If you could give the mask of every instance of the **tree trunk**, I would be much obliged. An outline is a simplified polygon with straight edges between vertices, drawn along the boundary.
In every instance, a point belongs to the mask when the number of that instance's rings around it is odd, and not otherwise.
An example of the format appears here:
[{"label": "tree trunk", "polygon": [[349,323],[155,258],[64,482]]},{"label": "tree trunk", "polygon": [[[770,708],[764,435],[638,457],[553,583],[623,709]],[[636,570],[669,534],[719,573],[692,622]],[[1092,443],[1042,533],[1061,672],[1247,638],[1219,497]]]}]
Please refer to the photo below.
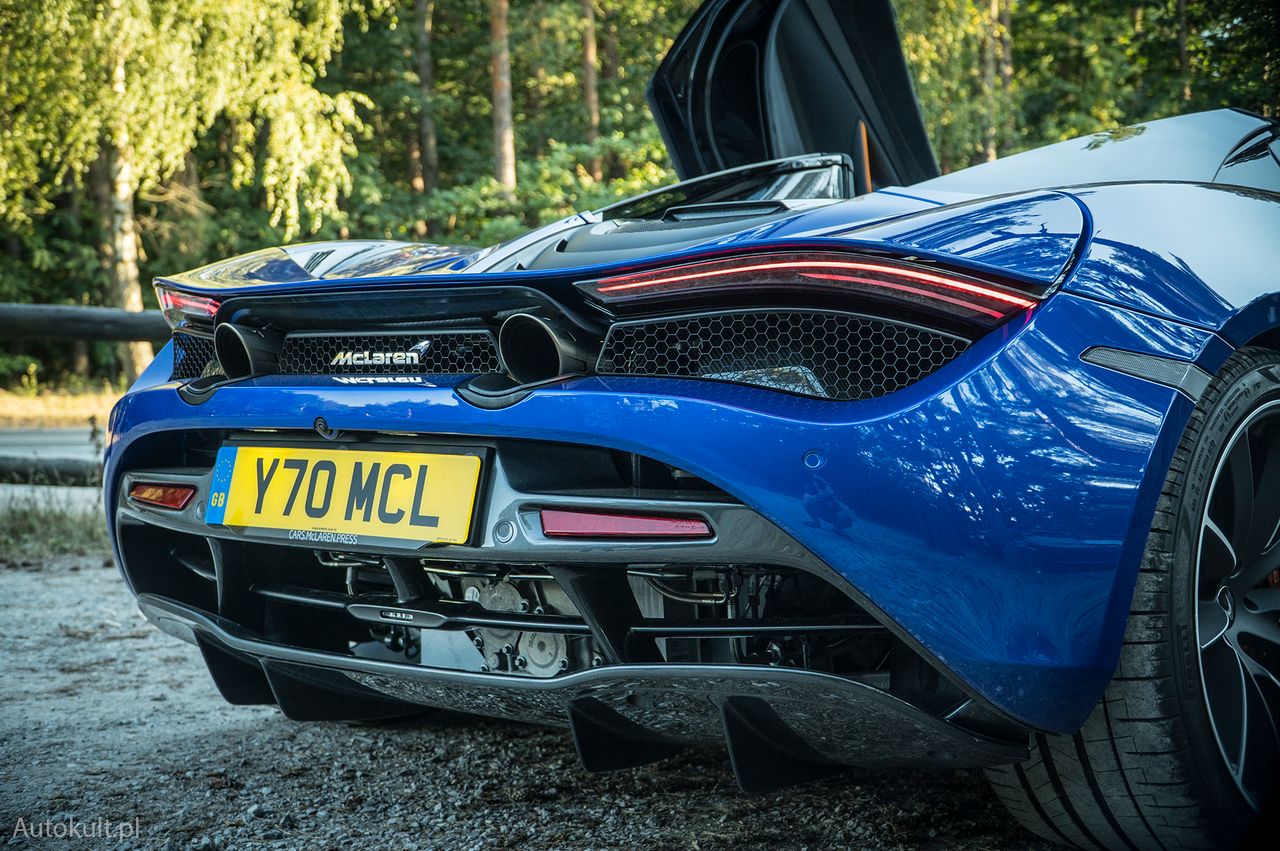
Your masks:
[{"label": "tree trunk", "polygon": [[997,64],[999,15],[998,0],[990,0],[989,13],[983,41],[983,54],[982,73],[983,89],[986,106],[986,119],[984,131],[984,154],[987,161],[997,160],[998,108],[999,97],[997,89]]},{"label": "tree trunk", "polygon": [[1002,109],[1004,113],[1003,130],[1004,135],[1003,140],[1006,145],[1011,143],[1017,131],[1017,123],[1013,106],[1012,88],[1014,69],[1013,63],[1012,40],[1011,0],[1000,0],[999,5],[1000,40],[1001,53],[1000,66],[1000,79],[1003,98]]},{"label": "tree trunk", "polygon": [[549,139],[544,121],[545,105],[550,88],[545,65],[540,60],[533,69],[533,84],[527,95],[526,108],[528,117],[524,135],[525,142],[536,159],[545,155]]},{"label": "tree trunk", "polygon": [[[109,135],[102,142],[99,167],[95,170],[98,183],[97,199],[104,236],[100,243],[100,258],[108,279],[106,304],[137,312],[143,310],[143,300],[138,263],[138,238],[134,215],[135,186],[130,157],[130,144],[127,126],[122,123],[108,131]],[[118,348],[119,371],[125,380],[131,382],[145,369],[155,355],[149,342],[121,343]],[[122,103],[127,92],[123,50],[117,52],[112,68],[111,88],[118,101]]]},{"label": "tree trunk", "polygon": [[[620,62],[619,53],[619,41],[616,27],[605,11],[601,18],[604,46],[601,67],[600,79],[611,85],[607,91],[612,91],[612,85],[618,79]],[[606,157],[605,170],[609,179],[621,179],[625,174],[622,162],[616,151],[610,151]]]},{"label": "tree trunk", "polygon": [[416,128],[406,141],[406,152],[408,163],[410,186],[412,191],[417,194],[425,194],[425,183],[422,160],[422,154],[419,137]]},{"label": "tree trunk", "polygon": [[612,81],[618,79],[620,62],[619,51],[619,40],[616,27],[606,11],[601,17],[604,41],[604,48],[601,60],[601,78]]},{"label": "tree trunk", "polygon": [[434,63],[432,50],[433,26],[435,0],[414,0],[418,20],[415,56],[421,94],[421,105],[419,115],[418,142],[420,150],[423,192],[429,195],[439,187],[438,138],[434,110]]},{"label": "tree trunk", "polygon": [[[133,210],[134,194],[131,163],[114,144],[104,141],[98,166],[93,170],[97,185],[95,191],[103,237],[99,245],[99,256],[107,278],[107,287],[104,300],[107,305],[137,312],[144,309],[138,264],[137,235]],[[154,355],[151,344],[146,342],[120,343],[117,352],[119,371],[125,380],[132,382],[150,362]]]},{"label": "tree trunk", "polygon": [[[418,195],[425,195],[425,184],[420,143],[416,128],[409,136],[406,142],[406,153],[408,162],[410,187],[412,192]],[[426,217],[422,215],[414,221],[413,228],[414,234],[419,238],[425,238],[429,233],[430,229]]]},{"label": "tree trunk", "polygon": [[516,184],[514,127],[508,25],[509,0],[491,0],[492,113],[494,144],[494,173],[501,189],[501,196],[506,203],[514,204]]},{"label": "tree trunk", "polygon": [[90,374],[91,364],[89,355],[88,344],[82,340],[76,340],[70,342],[71,364],[71,370],[77,377],[88,378]]},{"label": "tree trunk", "polygon": [[1011,5],[1010,0],[1002,0],[999,4],[1001,58],[1000,75],[1002,85],[1007,91],[1012,84],[1013,74],[1012,31]]},{"label": "tree trunk", "polygon": [[1178,0],[1177,5],[1178,27],[1178,43],[1179,69],[1183,84],[1182,99],[1188,102],[1191,98],[1191,90],[1188,57],[1188,49],[1187,45],[1188,33],[1186,0]]},{"label": "tree trunk", "polygon": [[[599,95],[597,72],[597,45],[594,0],[582,0],[584,20],[583,53],[583,78],[584,100],[587,117],[586,140],[588,145],[596,145],[600,139],[600,118]],[[603,180],[603,161],[599,155],[594,155],[588,163],[589,172],[596,181]]]}]

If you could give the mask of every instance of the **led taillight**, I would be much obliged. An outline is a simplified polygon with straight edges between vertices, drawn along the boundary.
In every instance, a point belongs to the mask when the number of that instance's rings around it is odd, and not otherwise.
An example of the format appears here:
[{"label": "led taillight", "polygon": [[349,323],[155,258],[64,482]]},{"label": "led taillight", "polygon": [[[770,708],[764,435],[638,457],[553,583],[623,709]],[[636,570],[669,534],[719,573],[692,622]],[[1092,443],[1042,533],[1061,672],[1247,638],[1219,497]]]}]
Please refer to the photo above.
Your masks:
[{"label": "led taillight", "polygon": [[690,295],[757,290],[838,291],[843,294],[868,296],[881,300],[904,302],[989,324],[1034,306],[1039,300],[1038,295],[959,274],[886,259],[831,252],[790,253],[752,255],[694,263],[677,267],[616,276],[577,284],[589,295],[607,304]]},{"label": "led taillight", "polygon": [[157,294],[162,312],[170,327],[176,329],[187,324],[192,320],[210,325],[220,306],[220,302],[209,297],[198,296],[158,287]]},{"label": "led taillight", "polygon": [[173,510],[183,510],[195,496],[195,486],[138,482],[131,486],[128,494],[130,499],[140,503]]},{"label": "led taillight", "polygon": [[688,516],[623,514],[580,510],[545,509],[540,512],[543,532],[547,537],[580,538],[672,538],[695,539],[712,537],[712,529],[703,518]]}]

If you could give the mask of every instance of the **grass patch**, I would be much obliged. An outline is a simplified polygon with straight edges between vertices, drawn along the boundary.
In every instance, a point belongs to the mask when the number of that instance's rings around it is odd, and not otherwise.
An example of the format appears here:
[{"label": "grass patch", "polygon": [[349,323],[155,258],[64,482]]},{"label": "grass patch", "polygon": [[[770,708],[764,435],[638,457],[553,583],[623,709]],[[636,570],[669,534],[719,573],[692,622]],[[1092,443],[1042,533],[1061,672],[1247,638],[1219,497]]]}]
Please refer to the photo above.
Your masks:
[{"label": "grass patch", "polygon": [[0,389],[0,428],[80,427],[95,426],[105,428],[110,410],[122,393],[114,389],[100,389],[77,392],[41,389],[36,393],[18,392]]},{"label": "grass patch", "polygon": [[84,497],[89,489],[46,486],[0,485],[0,566],[38,561],[51,556],[74,555],[109,555],[109,550],[100,492],[91,498]]}]

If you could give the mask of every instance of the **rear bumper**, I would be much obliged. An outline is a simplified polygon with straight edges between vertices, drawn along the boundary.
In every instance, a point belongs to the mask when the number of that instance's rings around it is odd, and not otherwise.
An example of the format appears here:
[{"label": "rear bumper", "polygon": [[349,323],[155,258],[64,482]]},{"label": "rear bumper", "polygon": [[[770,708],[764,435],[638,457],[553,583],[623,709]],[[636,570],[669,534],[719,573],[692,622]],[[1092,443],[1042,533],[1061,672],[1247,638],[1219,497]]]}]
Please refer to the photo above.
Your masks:
[{"label": "rear bumper", "polygon": [[[157,465],[166,432],[194,429],[287,429],[310,433],[318,416],[337,430],[524,439],[602,446],[646,455],[710,481],[777,526],[852,587],[867,608],[993,707],[1033,728],[1067,732],[1078,728],[1113,673],[1137,569],[1161,480],[1192,403],[1176,391],[1083,362],[1078,356],[1090,346],[1103,345],[1196,361],[1212,372],[1221,356],[1213,335],[1069,296],[1054,297],[1026,325],[994,333],[932,376],[888,397],[849,404],[809,400],[749,388],[671,380],[588,378],[541,390],[505,410],[475,409],[447,386],[348,387],[328,380],[264,379],[223,387],[198,407],[181,400],[173,384],[141,382],[113,411],[106,472],[106,509],[114,519],[121,479],[129,470]],[[409,680],[437,681],[441,672],[414,671]],[[482,674],[473,685],[484,690],[498,686]],[[481,546],[499,546],[486,528]],[[202,631],[222,641],[213,625]]]},{"label": "rear bumper", "polygon": [[[227,698],[240,703],[244,679],[236,680],[235,666],[260,667],[283,713],[304,720],[313,717],[308,687],[323,688],[329,702],[335,693],[349,697],[348,716],[358,718],[362,704],[370,718],[394,712],[396,706],[427,706],[570,727],[585,766],[595,769],[613,768],[634,747],[638,763],[653,759],[652,749],[699,743],[727,742],[735,763],[762,759],[778,747],[803,763],[895,767],[946,764],[975,767],[1010,763],[1025,758],[1026,747],[968,732],[875,688],[819,672],[726,665],[635,665],[598,668],[544,680],[416,667],[277,645],[250,636],[236,625],[165,598],[144,594],[139,597],[140,610],[163,631],[200,646]],[[735,766],[748,787],[755,767]]]}]

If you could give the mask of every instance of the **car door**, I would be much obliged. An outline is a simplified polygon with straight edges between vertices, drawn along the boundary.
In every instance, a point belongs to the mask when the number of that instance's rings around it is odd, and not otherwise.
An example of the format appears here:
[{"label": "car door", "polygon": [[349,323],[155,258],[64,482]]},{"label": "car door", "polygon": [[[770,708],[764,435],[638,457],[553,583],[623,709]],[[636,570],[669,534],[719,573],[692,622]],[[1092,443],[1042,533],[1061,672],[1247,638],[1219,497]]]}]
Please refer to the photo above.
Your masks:
[{"label": "car door", "polygon": [[678,173],[685,179],[750,163],[811,153],[843,153],[853,158],[858,193],[887,185],[909,185],[939,174],[913,89],[889,0],[708,0],[687,24],[651,80],[647,97]]}]

